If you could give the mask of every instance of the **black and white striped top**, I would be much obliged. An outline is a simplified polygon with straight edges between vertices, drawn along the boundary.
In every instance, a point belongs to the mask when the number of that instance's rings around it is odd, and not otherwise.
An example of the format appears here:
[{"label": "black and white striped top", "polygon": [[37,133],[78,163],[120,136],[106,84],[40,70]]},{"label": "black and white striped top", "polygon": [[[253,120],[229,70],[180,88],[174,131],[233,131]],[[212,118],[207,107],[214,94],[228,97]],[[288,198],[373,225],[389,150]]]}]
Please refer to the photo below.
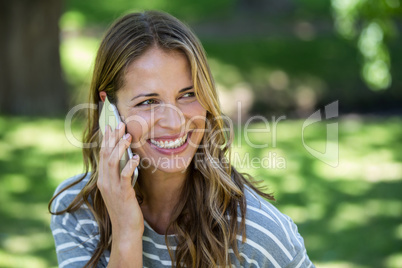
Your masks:
[{"label": "black and white striped top", "polygon": [[[293,267],[297,268],[306,267],[314,267],[307,255],[303,239],[298,232],[297,227],[289,217],[281,213],[270,203],[265,200],[247,187],[245,193],[247,201],[246,226],[247,241],[242,245],[242,236],[237,236],[240,255],[243,260],[239,261],[231,249],[230,256],[232,267]],[[88,262],[96,248],[99,239],[98,226],[90,210],[85,206],[75,212],[52,216],[51,227],[55,241],[59,267],[82,267]],[[172,267],[172,262],[165,241],[165,237],[155,232],[145,220],[145,225],[143,237],[143,267]],[[52,204],[52,211],[60,211],[66,208],[85,185],[89,178],[89,174],[83,181],[60,194]],[[109,261],[110,251],[105,251],[97,267],[106,267]],[[56,189],[56,193],[80,177],[76,176],[65,181]],[[176,251],[175,235],[169,235],[168,239],[171,250]]]}]

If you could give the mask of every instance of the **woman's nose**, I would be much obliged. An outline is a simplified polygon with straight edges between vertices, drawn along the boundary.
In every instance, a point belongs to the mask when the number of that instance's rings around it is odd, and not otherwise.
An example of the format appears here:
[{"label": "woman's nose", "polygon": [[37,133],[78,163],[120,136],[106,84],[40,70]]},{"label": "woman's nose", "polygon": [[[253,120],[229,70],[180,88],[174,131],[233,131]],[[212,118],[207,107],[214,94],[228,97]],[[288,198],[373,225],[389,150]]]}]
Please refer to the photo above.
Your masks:
[{"label": "woman's nose", "polygon": [[156,122],[160,127],[167,128],[173,130],[175,131],[173,132],[180,132],[184,129],[185,123],[185,118],[183,113],[177,106],[170,104],[162,104],[162,105],[158,107],[157,111],[155,111],[155,116]]}]

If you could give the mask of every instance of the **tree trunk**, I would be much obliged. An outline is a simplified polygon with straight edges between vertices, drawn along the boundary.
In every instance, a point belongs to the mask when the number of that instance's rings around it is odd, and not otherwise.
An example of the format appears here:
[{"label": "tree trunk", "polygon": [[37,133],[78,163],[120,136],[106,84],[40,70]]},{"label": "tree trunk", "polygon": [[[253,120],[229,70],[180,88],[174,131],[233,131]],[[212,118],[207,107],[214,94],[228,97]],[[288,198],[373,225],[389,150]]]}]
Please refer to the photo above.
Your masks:
[{"label": "tree trunk", "polygon": [[62,5],[62,0],[12,0],[12,1],[0,1],[0,113],[16,115],[45,115],[52,116],[65,113],[67,105],[67,97],[66,86],[62,78],[59,53],[59,29],[58,24],[61,13]]}]

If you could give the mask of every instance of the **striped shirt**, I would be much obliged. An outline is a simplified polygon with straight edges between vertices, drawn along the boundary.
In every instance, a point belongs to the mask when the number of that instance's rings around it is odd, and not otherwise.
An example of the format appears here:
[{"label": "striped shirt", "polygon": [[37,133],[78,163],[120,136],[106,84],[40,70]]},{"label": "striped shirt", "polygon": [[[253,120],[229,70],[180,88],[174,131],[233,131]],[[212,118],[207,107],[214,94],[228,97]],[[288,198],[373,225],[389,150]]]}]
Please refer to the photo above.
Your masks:
[{"label": "striped shirt", "polygon": [[[242,260],[238,261],[232,249],[228,250],[232,267],[292,267],[296,268],[309,267],[314,267],[307,255],[303,239],[298,232],[297,227],[289,217],[281,213],[270,203],[246,187],[245,194],[247,202],[246,225],[246,241],[243,245],[241,236],[237,236],[239,252]],[[85,205],[73,213],[65,213],[61,215],[52,215],[51,227],[55,242],[59,267],[82,267],[88,262],[96,248],[99,240],[98,225],[89,209]],[[172,262],[165,241],[164,235],[159,234],[152,229],[146,221],[144,221],[145,226],[143,236],[143,267],[172,267]],[[60,194],[52,204],[52,211],[60,211],[65,209],[86,184],[89,178],[89,174],[84,180]],[[107,267],[111,251],[105,251],[100,259],[97,267]],[[60,184],[55,193],[79,178],[79,176],[68,179]],[[176,249],[175,235],[168,235],[170,248],[174,253]],[[239,216],[238,221],[242,220]]]}]

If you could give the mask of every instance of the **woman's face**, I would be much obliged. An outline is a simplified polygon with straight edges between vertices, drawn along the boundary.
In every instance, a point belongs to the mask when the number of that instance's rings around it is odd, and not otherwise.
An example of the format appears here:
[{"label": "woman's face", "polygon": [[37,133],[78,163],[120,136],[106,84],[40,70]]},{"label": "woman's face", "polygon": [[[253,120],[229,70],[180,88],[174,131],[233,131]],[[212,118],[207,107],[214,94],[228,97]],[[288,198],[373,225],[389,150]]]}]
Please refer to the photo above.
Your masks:
[{"label": "woman's face", "polygon": [[141,158],[142,168],[150,168],[154,171],[170,173],[185,171],[191,162],[204,135],[206,120],[206,111],[200,104],[195,96],[189,63],[185,54],[177,51],[167,52],[158,48],[152,48],[128,66],[124,85],[117,93],[117,107],[127,126],[127,132],[133,136],[131,147],[134,153],[138,154]]}]

